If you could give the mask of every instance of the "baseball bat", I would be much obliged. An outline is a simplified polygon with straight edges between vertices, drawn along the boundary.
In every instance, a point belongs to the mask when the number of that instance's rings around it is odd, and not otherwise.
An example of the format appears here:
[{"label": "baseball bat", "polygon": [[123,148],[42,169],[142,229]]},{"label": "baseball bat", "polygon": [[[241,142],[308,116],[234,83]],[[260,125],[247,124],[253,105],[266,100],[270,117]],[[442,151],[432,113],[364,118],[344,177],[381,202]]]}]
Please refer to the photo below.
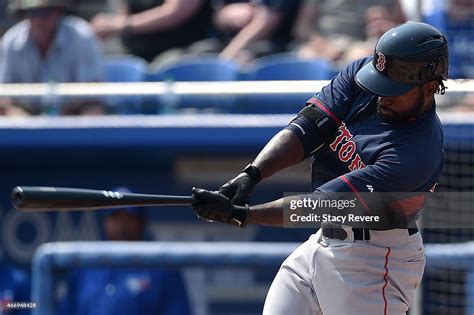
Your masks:
[{"label": "baseball bat", "polygon": [[196,201],[192,196],[159,195],[151,194],[126,193],[104,190],[97,190],[59,187],[46,187],[16,186],[11,193],[11,201],[15,208],[20,210],[39,211],[58,210],[62,211],[79,210],[92,210],[108,208],[115,208],[135,206],[165,206],[190,205]]}]

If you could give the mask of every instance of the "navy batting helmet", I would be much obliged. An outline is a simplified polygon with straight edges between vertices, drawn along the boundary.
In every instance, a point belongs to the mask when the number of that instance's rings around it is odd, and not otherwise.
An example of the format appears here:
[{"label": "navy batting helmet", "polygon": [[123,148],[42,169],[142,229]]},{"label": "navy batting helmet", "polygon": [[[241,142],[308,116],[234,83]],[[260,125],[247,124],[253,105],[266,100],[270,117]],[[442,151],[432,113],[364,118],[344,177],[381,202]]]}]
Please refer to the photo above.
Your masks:
[{"label": "navy batting helmet", "polygon": [[383,34],[376,44],[373,61],[359,70],[356,76],[356,83],[364,89],[380,96],[391,96],[402,95],[415,87],[432,80],[446,80],[448,76],[448,47],[446,37],[434,27],[425,23],[409,22],[393,28]]}]

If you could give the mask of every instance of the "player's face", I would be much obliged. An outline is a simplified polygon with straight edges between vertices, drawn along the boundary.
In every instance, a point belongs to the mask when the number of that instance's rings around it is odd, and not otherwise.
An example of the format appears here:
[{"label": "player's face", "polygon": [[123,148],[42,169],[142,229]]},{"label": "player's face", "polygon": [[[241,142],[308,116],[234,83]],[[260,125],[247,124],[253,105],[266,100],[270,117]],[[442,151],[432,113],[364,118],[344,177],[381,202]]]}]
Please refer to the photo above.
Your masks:
[{"label": "player's face", "polygon": [[125,211],[117,211],[107,216],[104,220],[104,227],[106,236],[108,240],[125,241],[129,241],[142,240],[144,231],[144,219],[136,215],[129,213]]},{"label": "player's face", "polygon": [[403,122],[420,114],[422,110],[425,106],[426,100],[422,87],[417,87],[402,95],[401,96],[379,97],[377,103],[377,112],[380,117],[386,121],[395,123],[398,122]]}]

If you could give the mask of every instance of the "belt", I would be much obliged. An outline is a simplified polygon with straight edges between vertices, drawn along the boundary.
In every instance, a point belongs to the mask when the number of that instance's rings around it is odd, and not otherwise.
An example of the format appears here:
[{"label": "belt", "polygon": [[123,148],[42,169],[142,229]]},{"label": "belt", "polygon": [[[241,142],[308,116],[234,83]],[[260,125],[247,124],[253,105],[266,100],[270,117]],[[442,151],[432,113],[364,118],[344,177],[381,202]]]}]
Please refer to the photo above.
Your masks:
[{"label": "belt", "polygon": [[[342,227],[336,226],[330,226],[326,227],[322,227],[322,235],[328,238],[333,239],[343,240],[347,238],[347,233]],[[366,241],[370,240],[370,229],[362,228],[352,228],[353,234],[355,240],[361,240]],[[408,228],[407,230],[409,235],[415,234],[419,232],[418,228]]]}]

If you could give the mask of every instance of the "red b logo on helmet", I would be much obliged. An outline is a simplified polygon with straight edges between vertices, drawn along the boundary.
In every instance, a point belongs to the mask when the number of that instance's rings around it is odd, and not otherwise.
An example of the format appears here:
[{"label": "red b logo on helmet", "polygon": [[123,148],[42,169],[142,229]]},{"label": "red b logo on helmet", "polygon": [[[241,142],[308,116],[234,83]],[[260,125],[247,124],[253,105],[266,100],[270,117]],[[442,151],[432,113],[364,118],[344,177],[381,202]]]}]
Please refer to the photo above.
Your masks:
[{"label": "red b logo on helmet", "polygon": [[376,69],[382,72],[385,68],[386,59],[383,53],[379,52],[378,51],[378,56],[376,65]]}]

